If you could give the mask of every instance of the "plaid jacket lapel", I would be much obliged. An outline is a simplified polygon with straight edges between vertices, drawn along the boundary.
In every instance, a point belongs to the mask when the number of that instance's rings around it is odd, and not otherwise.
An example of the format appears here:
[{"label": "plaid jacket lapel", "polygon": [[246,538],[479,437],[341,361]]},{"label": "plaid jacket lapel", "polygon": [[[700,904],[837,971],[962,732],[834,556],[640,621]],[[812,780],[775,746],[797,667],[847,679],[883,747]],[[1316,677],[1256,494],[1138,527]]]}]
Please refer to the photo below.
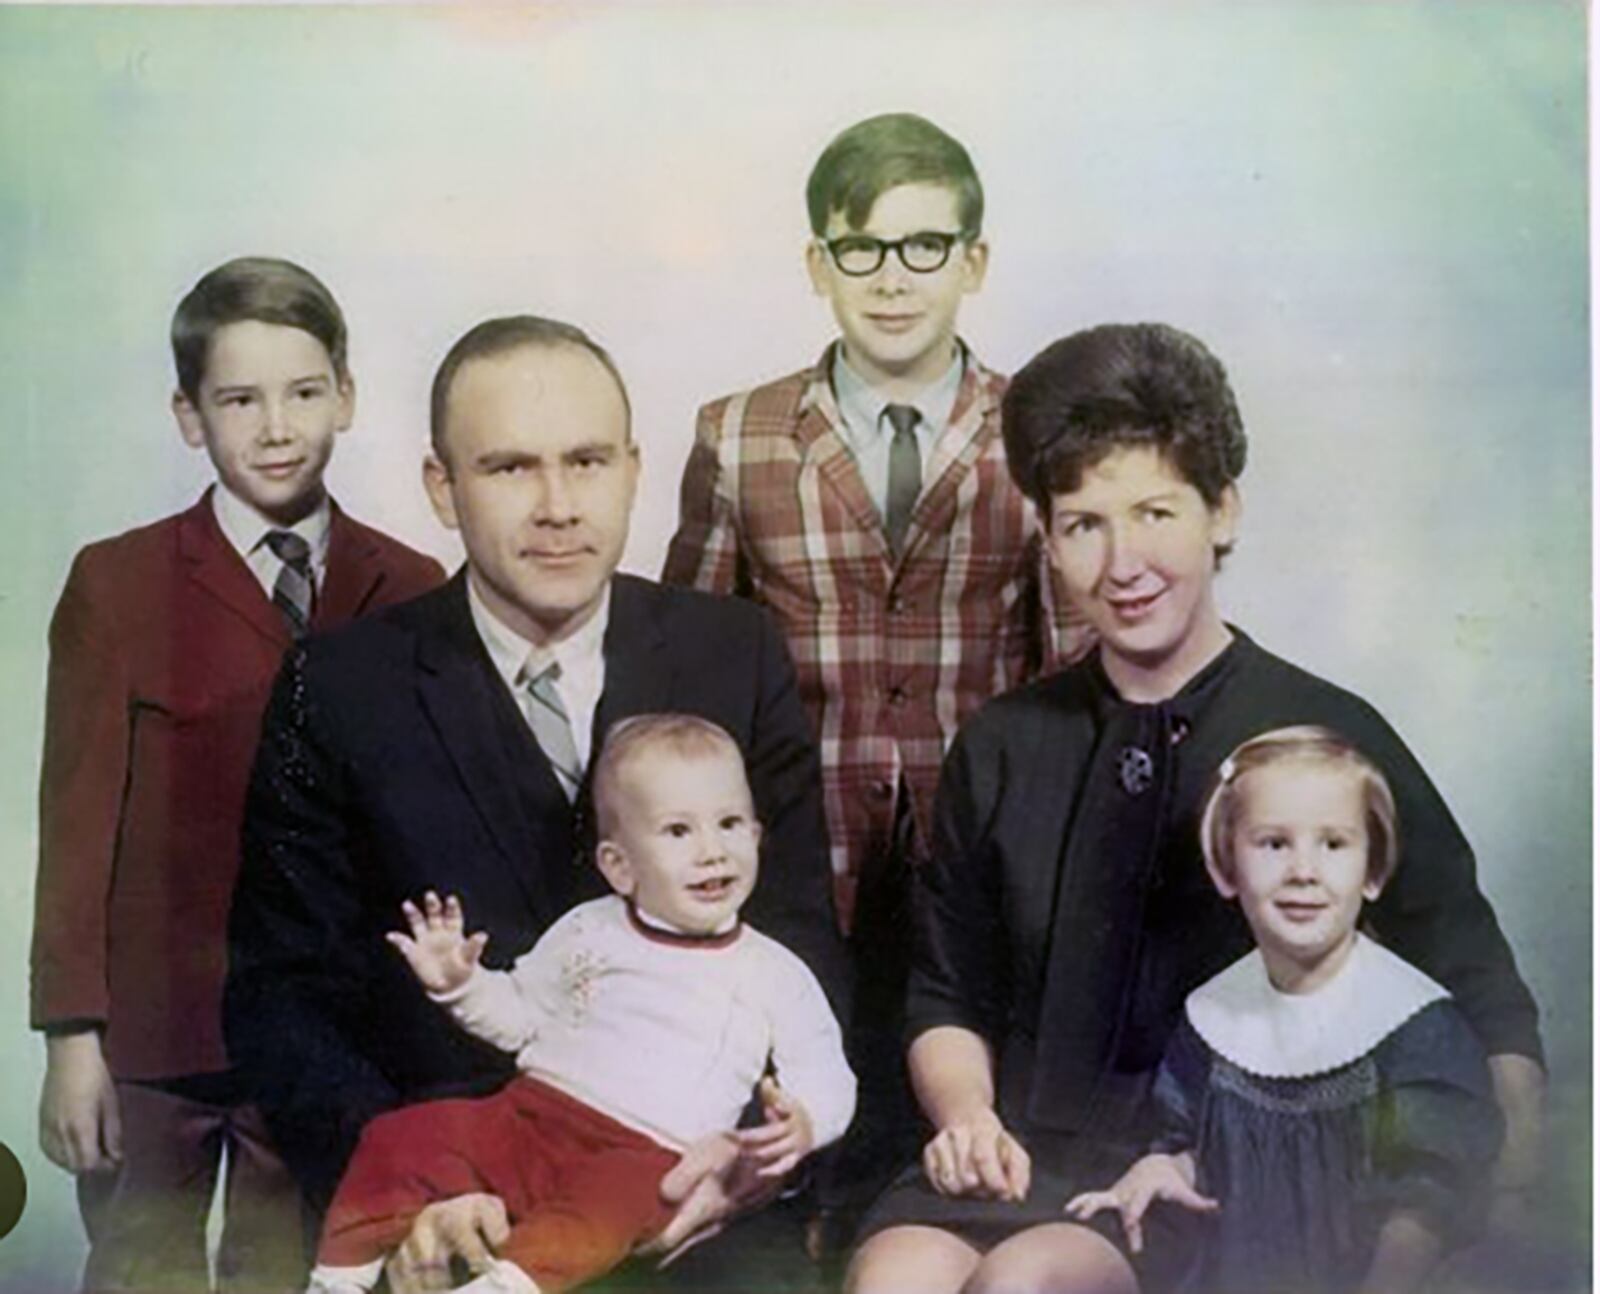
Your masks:
[{"label": "plaid jacket lapel", "polygon": [[1004,380],[980,367],[970,354],[966,356],[965,370],[951,417],[936,440],[925,471],[925,485],[913,511],[901,560],[911,559],[926,534],[939,534],[948,528],[954,513],[961,485],[991,441],[983,435],[985,425],[999,401]]},{"label": "plaid jacket lapel", "polygon": [[794,433],[802,454],[802,471],[815,470],[827,487],[835,491],[863,533],[875,536],[885,564],[890,563],[892,558],[882,518],[865,485],[858,464],[843,435],[842,418],[827,375],[831,367],[831,353],[820,365],[801,399],[800,414]]}]

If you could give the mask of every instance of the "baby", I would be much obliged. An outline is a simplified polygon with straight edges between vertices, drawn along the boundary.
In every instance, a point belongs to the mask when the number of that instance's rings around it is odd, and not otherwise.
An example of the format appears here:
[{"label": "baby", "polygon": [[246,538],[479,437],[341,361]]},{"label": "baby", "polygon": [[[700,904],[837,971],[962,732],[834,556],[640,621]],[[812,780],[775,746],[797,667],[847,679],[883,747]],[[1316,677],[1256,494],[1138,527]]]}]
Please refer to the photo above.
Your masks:
[{"label": "baby", "polygon": [[1221,895],[1238,901],[1258,948],[1190,994],[1154,1087],[1163,1132],[1154,1149],[1107,1190],[1079,1195],[1066,1208],[1080,1221],[1106,1209],[1118,1210],[1131,1250],[1142,1251],[1144,1215],[1157,1199],[1203,1215],[1200,1250],[1176,1288],[1186,1291],[1403,1293],[1420,1287],[1450,1240],[1471,1233],[1502,1131],[1482,1049],[1443,987],[1357,930],[1364,902],[1375,899],[1397,865],[1394,799],[1380,770],[1345,740],[1323,727],[1277,729],[1244,743],[1223,763],[1200,825],[1207,869]]},{"label": "baby", "polygon": [[432,893],[402,908],[410,932],[388,935],[426,990],[463,1029],[516,1055],[520,1075],[494,1096],[420,1103],[379,1117],[367,1126],[326,1217],[310,1290],[323,1294],[369,1289],[425,1204],[469,1192],[489,1192],[504,1199],[512,1227],[495,1266],[463,1288],[474,1291],[557,1292],[600,1276],[661,1230],[671,1215],[657,1188],[689,1143],[733,1128],[755,1090],[766,1112],[763,1125],[731,1134],[760,1176],[782,1177],[811,1151],[843,1135],[854,1110],[855,1082],[843,1054],[839,1028],[815,978],[794,954],[739,921],[756,879],[760,833],[739,749],[724,730],[696,716],[664,714],[633,717],[612,728],[594,772],[598,865],[615,893],[569,911],[506,973],[479,964],[487,935],[468,935],[459,900]]}]

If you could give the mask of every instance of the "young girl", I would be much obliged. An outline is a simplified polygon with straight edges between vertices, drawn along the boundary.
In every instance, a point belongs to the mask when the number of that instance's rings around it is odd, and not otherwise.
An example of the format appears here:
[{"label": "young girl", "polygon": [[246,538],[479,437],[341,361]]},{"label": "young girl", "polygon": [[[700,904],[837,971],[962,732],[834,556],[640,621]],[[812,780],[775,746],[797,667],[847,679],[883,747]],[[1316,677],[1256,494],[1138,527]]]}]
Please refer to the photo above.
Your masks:
[{"label": "young girl", "polygon": [[1131,1250],[1143,1249],[1142,1220],[1155,1200],[1202,1214],[1201,1245],[1177,1285],[1182,1291],[1403,1293],[1421,1285],[1452,1238],[1469,1234],[1481,1214],[1482,1192],[1500,1143],[1501,1125],[1481,1047],[1443,987],[1357,930],[1364,902],[1376,899],[1398,863],[1394,798],[1375,764],[1326,727],[1279,728],[1242,744],[1221,766],[1200,826],[1207,869],[1219,893],[1239,903],[1258,948],[1190,994],[1154,1087],[1163,1131],[1154,1148],[1111,1187],[1072,1198],[1066,1213],[1081,1221],[1105,1209],[1118,1211]]}]

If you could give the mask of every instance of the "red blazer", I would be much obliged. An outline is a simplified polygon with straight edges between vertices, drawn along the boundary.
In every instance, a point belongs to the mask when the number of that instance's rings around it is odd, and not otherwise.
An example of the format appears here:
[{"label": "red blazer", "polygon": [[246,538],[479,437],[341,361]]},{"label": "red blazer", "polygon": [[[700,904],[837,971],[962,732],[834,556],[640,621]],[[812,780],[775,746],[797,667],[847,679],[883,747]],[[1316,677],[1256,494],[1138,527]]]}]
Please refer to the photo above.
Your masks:
[{"label": "red blazer", "polygon": [[[228,1067],[220,1026],[228,910],[236,878],[245,791],[268,693],[290,640],[285,621],[215,521],[209,494],[182,513],[84,548],[75,560],[52,620],[40,802],[40,854],[32,960],[31,1020],[35,1028],[71,1022],[101,1022],[111,1071],[121,1079],[150,1079],[220,1071]],[[325,576],[312,627],[326,629],[374,608],[411,598],[443,581],[436,562],[348,517],[334,506]]]}]

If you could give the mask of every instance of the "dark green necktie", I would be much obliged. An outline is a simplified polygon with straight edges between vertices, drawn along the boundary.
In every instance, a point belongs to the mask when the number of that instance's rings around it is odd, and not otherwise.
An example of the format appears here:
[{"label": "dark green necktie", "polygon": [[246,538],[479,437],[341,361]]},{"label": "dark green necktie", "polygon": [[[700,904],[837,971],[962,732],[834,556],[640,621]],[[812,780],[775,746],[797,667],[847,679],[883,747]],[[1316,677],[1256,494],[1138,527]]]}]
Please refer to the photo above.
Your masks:
[{"label": "dark green necktie", "polygon": [[921,457],[914,430],[921,416],[914,406],[899,404],[887,404],[882,413],[894,429],[890,449],[889,470],[885,512],[886,531],[892,551],[898,556],[901,552],[913,509],[921,488]]}]

